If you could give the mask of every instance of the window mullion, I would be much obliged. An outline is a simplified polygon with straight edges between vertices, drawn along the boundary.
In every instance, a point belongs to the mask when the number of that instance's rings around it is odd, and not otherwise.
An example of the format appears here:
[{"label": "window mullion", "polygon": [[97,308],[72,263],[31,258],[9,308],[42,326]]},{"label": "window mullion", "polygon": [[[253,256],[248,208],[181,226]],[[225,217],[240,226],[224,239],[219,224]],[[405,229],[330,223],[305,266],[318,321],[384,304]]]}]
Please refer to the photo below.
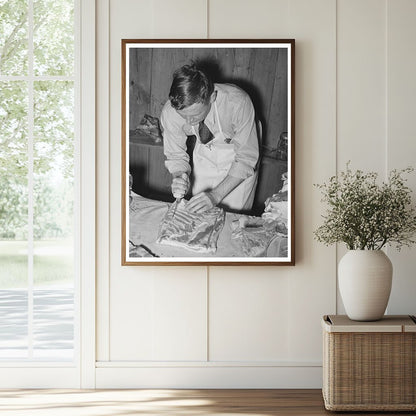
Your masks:
[{"label": "window mullion", "polygon": [[[71,81],[73,82],[77,79],[73,76],[36,76],[36,80],[39,81]],[[32,80],[33,77],[29,76],[8,76],[0,75],[0,80],[3,81],[24,81],[28,82]]]},{"label": "window mullion", "polygon": [[34,183],[34,156],[33,152],[34,138],[34,60],[34,44],[33,35],[34,27],[33,4],[33,0],[29,0],[28,3],[28,107],[28,196],[28,358],[33,359],[33,349],[34,293],[34,234],[33,230],[34,218],[34,197],[33,193]]}]

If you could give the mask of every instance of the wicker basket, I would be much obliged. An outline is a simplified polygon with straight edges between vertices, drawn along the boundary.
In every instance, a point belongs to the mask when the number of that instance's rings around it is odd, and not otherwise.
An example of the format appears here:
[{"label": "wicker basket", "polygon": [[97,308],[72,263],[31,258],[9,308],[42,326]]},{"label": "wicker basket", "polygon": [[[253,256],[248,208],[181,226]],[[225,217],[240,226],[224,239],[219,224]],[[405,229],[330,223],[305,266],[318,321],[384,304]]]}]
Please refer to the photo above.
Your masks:
[{"label": "wicker basket", "polygon": [[416,411],[416,318],[408,316],[387,316],[380,321],[372,322],[358,322],[349,320],[346,316],[338,315],[324,316],[322,323],[323,331],[323,396],[326,409],[336,411]]}]

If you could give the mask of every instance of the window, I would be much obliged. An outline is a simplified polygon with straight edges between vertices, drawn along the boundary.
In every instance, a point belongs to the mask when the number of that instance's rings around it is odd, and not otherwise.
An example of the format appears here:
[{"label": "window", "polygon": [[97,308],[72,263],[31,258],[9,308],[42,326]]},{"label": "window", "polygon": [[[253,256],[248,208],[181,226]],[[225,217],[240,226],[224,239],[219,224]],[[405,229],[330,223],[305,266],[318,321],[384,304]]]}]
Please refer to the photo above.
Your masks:
[{"label": "window", "polygon": [[76,227],[78,211],[78,181],[75,173],[78,162],[77,151],[77,104],[78,79],[76,73],[75,0],[0,0],[0,316],[0,360],[70,361],[74,360],[75,297],[77,280],[75,247],[78,237]]}]

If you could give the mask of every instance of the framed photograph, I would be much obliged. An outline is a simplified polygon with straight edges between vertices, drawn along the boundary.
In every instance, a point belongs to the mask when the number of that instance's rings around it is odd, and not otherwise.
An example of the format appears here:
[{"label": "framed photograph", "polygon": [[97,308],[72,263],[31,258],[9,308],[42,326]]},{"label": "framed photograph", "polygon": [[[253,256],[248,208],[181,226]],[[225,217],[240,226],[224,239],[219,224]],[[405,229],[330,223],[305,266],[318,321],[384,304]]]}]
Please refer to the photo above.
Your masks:
[{"label": "framed photograph", "polygon": [[122,265],[294,265],[295,159],[295,40],[140,40],[122,39]]}]

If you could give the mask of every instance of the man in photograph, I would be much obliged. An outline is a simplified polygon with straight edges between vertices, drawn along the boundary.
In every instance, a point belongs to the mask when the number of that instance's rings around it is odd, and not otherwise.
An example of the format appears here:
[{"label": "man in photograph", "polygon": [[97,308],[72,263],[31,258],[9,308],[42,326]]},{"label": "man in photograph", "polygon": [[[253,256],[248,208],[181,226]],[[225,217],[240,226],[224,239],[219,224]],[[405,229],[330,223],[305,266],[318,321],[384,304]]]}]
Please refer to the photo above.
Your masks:
[{"label": "man in photograph", "polygon": [[[232,212],[249,212],[252,207],[256,189],[258,172],[259,148],[256,126],[254,107],[248,94],[236,85],[213,83],[207,73],[196,64],[182,66],[174,74],[168,100],[162,109],[161,118],[164,142],[165,165],[172,175],[172,193],[175,198],[183,198],[190,189],[192,196],[186,205],[190,212],[204,212],[218,205]],[[193,150],[187,152],[187,142],[189,136],[194,138]]]}]

